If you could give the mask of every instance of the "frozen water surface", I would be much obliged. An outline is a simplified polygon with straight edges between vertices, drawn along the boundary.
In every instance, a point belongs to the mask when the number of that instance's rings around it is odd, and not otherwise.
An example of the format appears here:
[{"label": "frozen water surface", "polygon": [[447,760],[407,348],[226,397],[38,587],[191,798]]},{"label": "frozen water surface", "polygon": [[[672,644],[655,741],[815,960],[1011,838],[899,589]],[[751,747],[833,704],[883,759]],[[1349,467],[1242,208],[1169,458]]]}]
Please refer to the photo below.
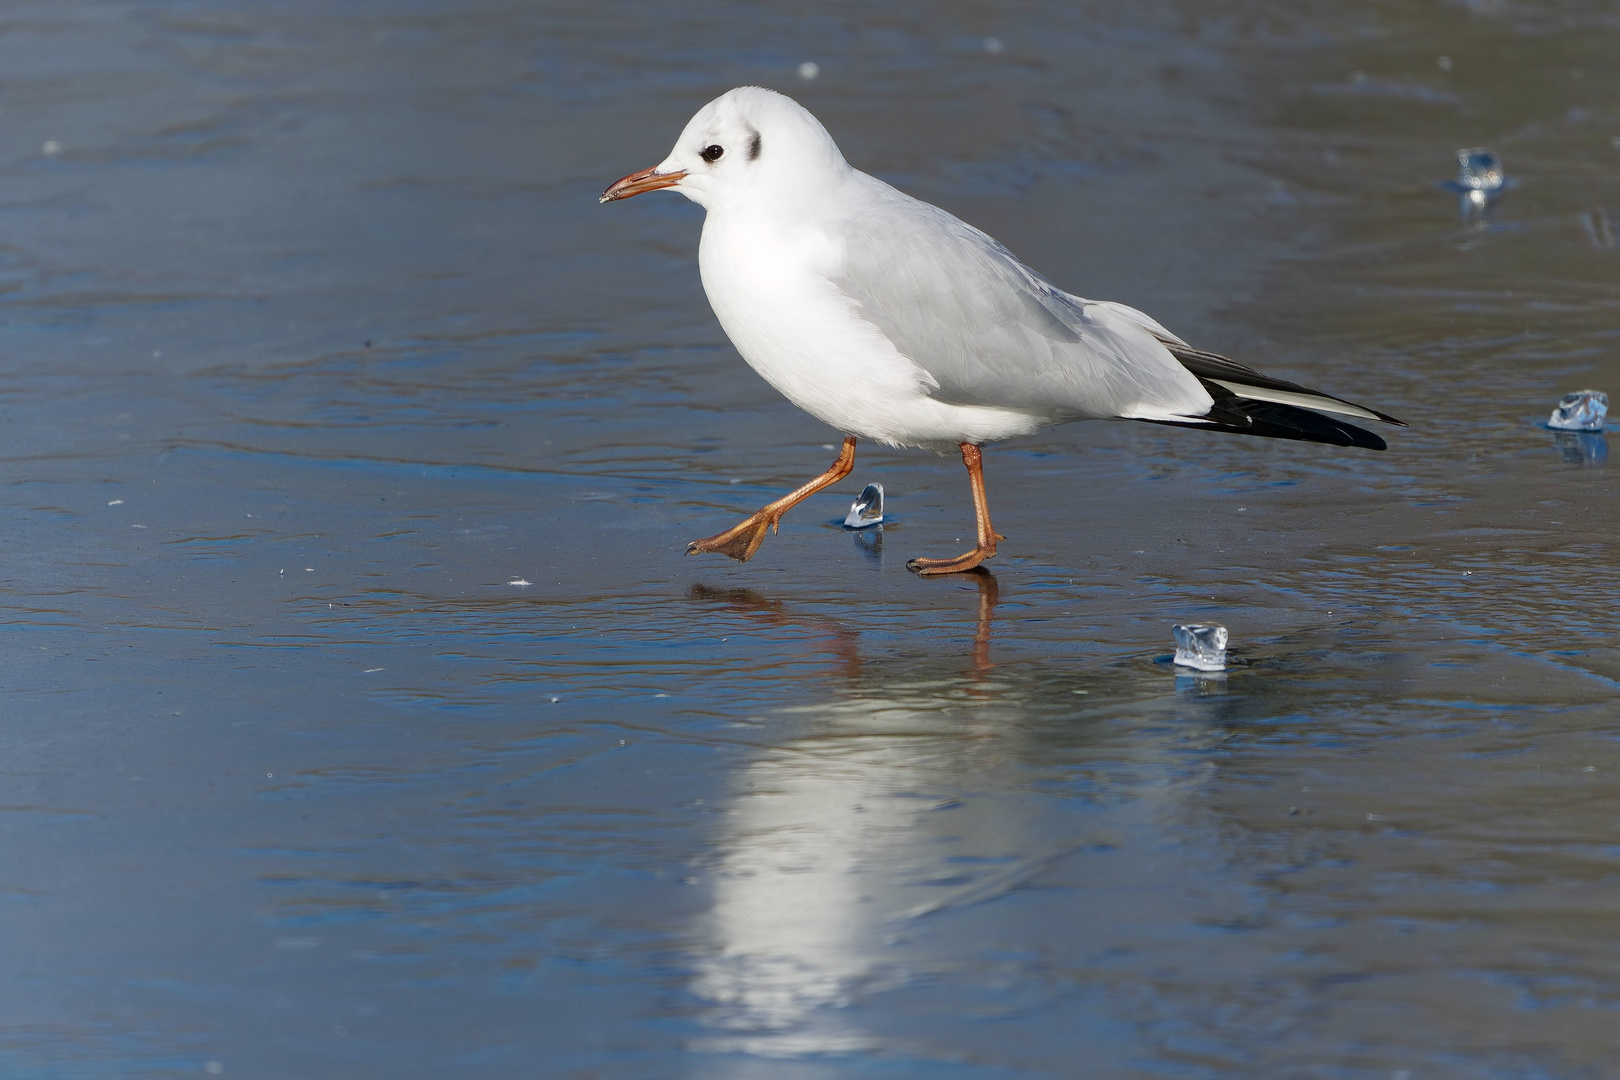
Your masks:
[{"label": "frozen water surface", "polygon": [[[946,1078],[1571,1080],[1612,1074],[1618,989],[1620,652],[1607,606],[1580,602],[1614,576],[1617,498],[1601,435],[1531,426],[1567,387],[1619,385],[1613,257],[1579,222],[1613,200],[1616,22],[1606,5],[1321,4],[840,6],[276,3],[23,3],[4,20],[0,243],[1,656],[0,1075],[33,1078]],[[658,193],[598,208],[606,182],[659,160],[699,104],[751,81],[795,92],[831,127],[852,162],[968,218],[1066,288],[1139,306],[1199,346],[1414,420],[1381,455],[1132,424],[1078,424],[986,451],[984,472],[1001,551],[982,573],[925,581],[903,563],[971,544],[972,501],[958,460],[861,444],[858,475],[793,512],[748,565],[683,549],[820,472],[836,439],[747,371],[706,309],[697,270],[698,208]],[[1495,228],[1462,232],[1406,190],[1458,141],[1494,144],[1534,195],[1497,205]],[[1182,622],[1241,627],[1245,663],[1220,678],[1165,678],[1165,628]],[[869,480],[906,495],[903,519],[848,536],[837,515]],[[1355,94],[1316,89],[1352,70],[1370,73]]]},{"label": "frozen water surface", "polygon": [[1554,442],[1565,461],[1572,464],[1593,465],[1602,465],[1607,462],[1608,452],[1606,436],[1601,432],[1570,432],[1554,431]]}]

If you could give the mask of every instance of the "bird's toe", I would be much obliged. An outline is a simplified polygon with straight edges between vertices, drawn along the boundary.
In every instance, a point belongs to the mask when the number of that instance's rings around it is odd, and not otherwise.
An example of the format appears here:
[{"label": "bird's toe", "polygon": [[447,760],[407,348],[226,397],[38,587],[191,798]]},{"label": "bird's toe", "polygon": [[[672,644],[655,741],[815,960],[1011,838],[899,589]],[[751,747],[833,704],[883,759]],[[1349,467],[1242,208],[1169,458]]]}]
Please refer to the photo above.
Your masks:
[{"label": "bird's toe", "polygon": [[923,576],[929,576],[967,572],[976,568],[987,559],[993,557],[996,553],[993,548],[976,548],[952,559],[913,558],[906,563],[908,569]]},{"label": "bird's toe", "polygon": [[770,518],[755,515],[729,530],[714,536],[691,542],[686,549],[688,555],[719,553],[740,562],[745,562],[752,558],[762,543],[771,523]]}]

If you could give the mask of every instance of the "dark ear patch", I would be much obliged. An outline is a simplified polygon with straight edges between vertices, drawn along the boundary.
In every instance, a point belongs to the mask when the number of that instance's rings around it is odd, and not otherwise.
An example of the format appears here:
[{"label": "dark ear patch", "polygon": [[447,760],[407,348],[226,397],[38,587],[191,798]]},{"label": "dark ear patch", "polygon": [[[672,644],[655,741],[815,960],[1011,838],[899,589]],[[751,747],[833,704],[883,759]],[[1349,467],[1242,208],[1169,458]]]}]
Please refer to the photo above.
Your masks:
[{"label": "dark ear patch", "polygon": [[748,156],[750,161],[756,160],[759,157],[761,149],[761,136],[757,131],[752,133],[749,148]]}]

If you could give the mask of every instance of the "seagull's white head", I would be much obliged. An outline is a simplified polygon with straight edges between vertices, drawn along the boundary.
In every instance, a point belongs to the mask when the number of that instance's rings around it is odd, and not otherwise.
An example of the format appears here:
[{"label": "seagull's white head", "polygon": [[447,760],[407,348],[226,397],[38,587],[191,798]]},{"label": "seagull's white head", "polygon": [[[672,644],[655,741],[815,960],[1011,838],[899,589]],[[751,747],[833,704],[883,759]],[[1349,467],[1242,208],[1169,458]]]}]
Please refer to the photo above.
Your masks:
[{"label": "seagull's white head", "polygon": [[810,112],[785,95],[759,87],[742,87],[731,90],[707,104],[688,123],[669,156],[654,167],[627,175],[610,186],[599,199],[603,203],[662,188],[672,188],[708,209],[757,198],[785,201],[804,199],[833,185],[849,168],[829,133]]}]

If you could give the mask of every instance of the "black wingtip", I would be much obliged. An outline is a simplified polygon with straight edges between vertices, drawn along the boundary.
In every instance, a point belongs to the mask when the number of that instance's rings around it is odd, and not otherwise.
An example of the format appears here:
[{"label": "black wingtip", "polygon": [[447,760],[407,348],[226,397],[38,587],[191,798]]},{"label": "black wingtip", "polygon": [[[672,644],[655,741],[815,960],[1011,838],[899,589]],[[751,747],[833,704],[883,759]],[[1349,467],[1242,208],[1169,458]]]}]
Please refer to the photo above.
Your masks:
[{"label": "black wingtip", "polygon": [[1141,422],[1260,437],[1313,442],[1322,444],[1382,451],[1387,449],[1386,441],[1373,432],[1348,424],[1334,424],[1334,430],[1305,430],[1297,426],[1259,423],[1249,424],[1226,423],[1214,420],[1175,421],[1143,418]]},{"label": "black wingtip", "polygon": [[1373,432],[1334,416],[1291,405],[1243,398],[1217,386],[1210,388],[1216,393],[1214,404],[1204,417],[1189,421],[1153,420],[1149,422],[1260,437],[1305,441],[1382,451],[1388,448],[1385,440]]},{"label": "black wingtip", "polygon": [[[1288,381],[1271,377],[1223,356],[1160,338],[1165,347],[1219,399],[1224,395],[1234,393],[1241,398],[1243,385],[1251,386],[1257,389],[1272,389],[1313,396],[1352,407],[1370,414],[1382,422],[1401,427],[1409,427],[1406,423],[1381,411]],[[1222,382],[1238,384],[1230,390]]]}]

